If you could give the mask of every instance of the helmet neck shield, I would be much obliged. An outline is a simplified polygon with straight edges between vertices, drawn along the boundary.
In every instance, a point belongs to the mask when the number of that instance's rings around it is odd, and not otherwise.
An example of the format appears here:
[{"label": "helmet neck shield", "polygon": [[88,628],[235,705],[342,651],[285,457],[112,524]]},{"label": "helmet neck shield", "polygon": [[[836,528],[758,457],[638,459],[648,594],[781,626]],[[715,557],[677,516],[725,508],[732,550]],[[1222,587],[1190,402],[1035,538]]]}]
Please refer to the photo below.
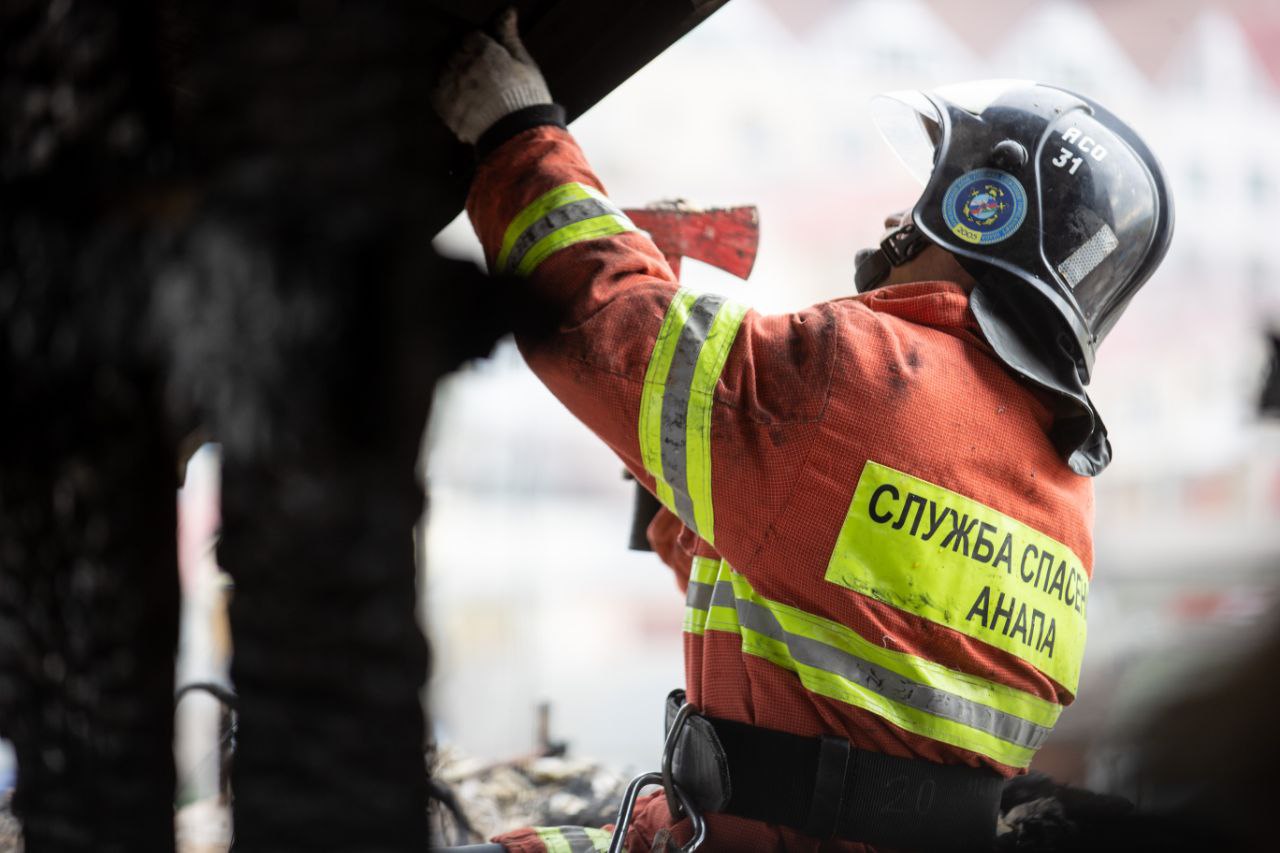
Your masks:
[{"label": "helmet neck shield", "polygon": [[970,294],[970,308],[985,338],[999,359],[1022,380],[1050,394],[1055,418],[1048,437],[1072,470],[1082,476],[1096,476],[1110,464],[1112,452],[1105,425],[1081,381],[1070,354],[1061,347],[1056,357],[1047,353],[1035,330],[1043,327],[1045,320],[1026,316],[1026,307],[1001,299],[1000,290],[978,285]]}]

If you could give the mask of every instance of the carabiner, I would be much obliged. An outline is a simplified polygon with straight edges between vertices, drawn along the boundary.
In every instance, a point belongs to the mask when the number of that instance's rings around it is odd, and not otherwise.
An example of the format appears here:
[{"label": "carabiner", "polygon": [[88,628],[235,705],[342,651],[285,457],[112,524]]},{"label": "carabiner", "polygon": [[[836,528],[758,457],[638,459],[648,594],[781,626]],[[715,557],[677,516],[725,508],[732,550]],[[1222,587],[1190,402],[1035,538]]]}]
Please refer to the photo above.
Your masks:
[{"label": "carabiner", "polygon": [[[625,853],[625,837],[631,821],[635,804],[642,789],[654,785],[662,785],[666,789],[662,773],[650,772],[636,777],[628,784],[616,821],[609,847],[609,853]],[[694,853],[706,840],[707,830],[705,821],[681,788],[672,782],[671,787],[681,807],[692,823],[693,834],[689,842],[680,848],[680,853]]]},{"label": "carabiner", "polygon": [[679,737],[688,718],[693,712],[693,706],[687,702],[679,708],[668,732],[665,740],[661,764],[661,775],[670,815],[673,821],[679,820],[682,816],[680,810],[683,806],[683,797],[675,796],[675,784],[673,776],[673,761],[674,753]]}]

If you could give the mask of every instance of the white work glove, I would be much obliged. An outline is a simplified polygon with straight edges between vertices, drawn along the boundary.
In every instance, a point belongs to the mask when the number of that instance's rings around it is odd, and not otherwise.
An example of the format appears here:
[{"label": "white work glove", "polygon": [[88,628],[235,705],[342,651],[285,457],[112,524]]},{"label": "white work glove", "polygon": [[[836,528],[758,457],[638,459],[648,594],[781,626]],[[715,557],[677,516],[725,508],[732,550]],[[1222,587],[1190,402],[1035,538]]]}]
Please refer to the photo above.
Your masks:
[{"label": "white work glove", "polygon": [[498,21],[498,41],[481,31],[472,32],[448,61],[432,94],[433,105],[445,123],[461,141],[473,145],[487,129],[503,117],[524,107],[553,103],[542,73],[518,37],[516,8],[508,8]]}]

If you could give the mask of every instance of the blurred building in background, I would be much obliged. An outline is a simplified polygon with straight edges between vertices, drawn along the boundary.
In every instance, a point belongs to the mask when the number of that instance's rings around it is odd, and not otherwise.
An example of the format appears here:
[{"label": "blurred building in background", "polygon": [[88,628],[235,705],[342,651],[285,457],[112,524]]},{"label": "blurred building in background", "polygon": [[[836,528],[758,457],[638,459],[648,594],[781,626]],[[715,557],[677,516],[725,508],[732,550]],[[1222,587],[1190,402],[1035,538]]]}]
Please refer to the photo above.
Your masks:
[{"label": "blurred building in background", "polygon": [[[877,92],[988,77],[1028,77],[1088,93],[1133,124],[1163,159],[1174,189],[1178,221],[1170,255],[1102,348],[1093,394],[1111,430],[1117,460],[1097,482],[1097,548],[1089,643],[1080,701],[1066,712],[1040,762],[1066,778],[1085,779],[1088,746],[1177,681],[1182,669],[1224,647],[1271,611],[1280,559],[1280,429],[1257,416],[1268,330],[1280,325],[1280,157],[1280,11],[1274,3],[1179,0],[1023,0],[975,9],[938,0],[735,0],[576,122],[573,129],[614,199],[626,207],[679,196],[704,205],[755,203],[761,207],[762,249],[749,284],[691,262],[683,278],[693,289],[721,291],[765,311],[785,311],[853,291],[853,253],[878,240],[884,215],[912,204],[919,191],[877,136],[866,103]],[[631,496],[619,463],[538,384],[508,343],[442,388],[428,442],[432,495],[426,547],[425,617],[438,659],[430,694],[438,733],[480,756],[501,760],[533,749],[536,704],[552,703],[552,732],[578,752],[643,767],[658,759],[661,697],[682,681],[680,625],[683,603],[667,570],[653,556],[625,551]],[[464,218],[437,240],[446,253],[479,255]]]}]

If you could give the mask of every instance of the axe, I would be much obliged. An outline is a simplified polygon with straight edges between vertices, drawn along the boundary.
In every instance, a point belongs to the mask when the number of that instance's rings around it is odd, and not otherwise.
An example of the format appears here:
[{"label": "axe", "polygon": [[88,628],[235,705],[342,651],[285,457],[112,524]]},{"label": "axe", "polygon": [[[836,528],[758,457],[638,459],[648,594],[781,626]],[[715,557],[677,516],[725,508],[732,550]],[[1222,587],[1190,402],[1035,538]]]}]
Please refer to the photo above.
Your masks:
[{"label": "axe", "polygon": [[[631,208],[623,211],[637,227],[647,232],[679,278],[682,258],[693,258],[726,271],[744,280],[749,277],[756,257],[759,238],[758,210],[755,205],[702,209],[692,207],[682,200],[662,202],[642,208]],[[650,550],[646,535],[647,527],[662,506],[657,498],[637,482],[629,544],[631,550]]]},{"label": "axe", "polygon": [[678,277],[682,257],[693,258],[724,270],[744,280],[749,277],[757,252],[759,237],[758,211],[755,205],[702,209],[692,207],[682,200],[660,202],[647,207],[627,209],[623,211],[637,227],[647,232]]}]

